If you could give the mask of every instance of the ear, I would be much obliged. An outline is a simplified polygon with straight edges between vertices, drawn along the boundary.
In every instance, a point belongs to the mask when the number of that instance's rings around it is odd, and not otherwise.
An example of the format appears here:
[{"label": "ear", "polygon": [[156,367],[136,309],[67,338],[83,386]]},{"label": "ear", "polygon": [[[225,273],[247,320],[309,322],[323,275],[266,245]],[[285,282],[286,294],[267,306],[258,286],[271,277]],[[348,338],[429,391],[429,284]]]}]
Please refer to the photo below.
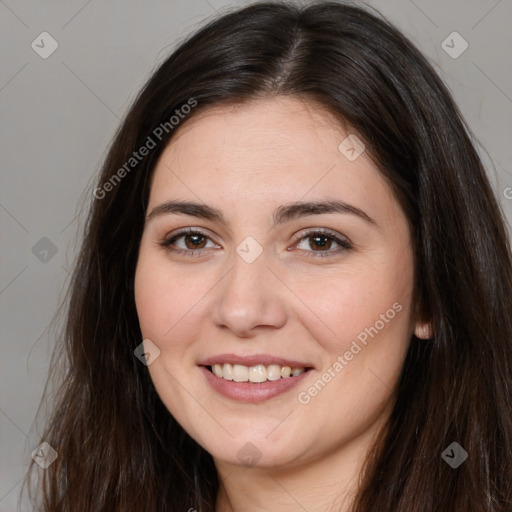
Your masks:
[{"label": "ear", "polygon": [[415,325],[414,334],[417,338],[422,339],[430,339],[432,336],[432,327],[430,322],[427,322],[418,320]]}]

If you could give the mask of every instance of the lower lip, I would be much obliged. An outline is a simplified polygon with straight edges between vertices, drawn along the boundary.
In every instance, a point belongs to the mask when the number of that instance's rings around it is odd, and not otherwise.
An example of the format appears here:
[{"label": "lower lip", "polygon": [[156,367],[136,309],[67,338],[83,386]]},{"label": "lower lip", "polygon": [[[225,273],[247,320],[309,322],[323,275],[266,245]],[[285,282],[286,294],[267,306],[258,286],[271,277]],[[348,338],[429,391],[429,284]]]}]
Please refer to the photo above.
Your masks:
[{"label": "lower lip", "polygon": [[268,381],[261,383],[241,382],[229,381],[216,376],[204,366],[199,367],[207,380],[214,390],[225,397],[239,401],[254,403],[262,402],[286,392],[298,384],[309,375],[311,369],[295,377],[281,378],[275,381]]}]

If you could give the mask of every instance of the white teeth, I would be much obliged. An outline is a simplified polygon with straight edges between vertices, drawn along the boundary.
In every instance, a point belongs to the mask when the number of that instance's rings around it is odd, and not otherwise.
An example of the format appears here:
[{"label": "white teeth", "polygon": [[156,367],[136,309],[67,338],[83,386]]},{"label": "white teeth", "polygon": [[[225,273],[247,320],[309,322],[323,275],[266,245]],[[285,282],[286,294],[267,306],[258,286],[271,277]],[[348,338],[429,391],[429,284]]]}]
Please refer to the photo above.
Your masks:
[{"label": "white teeth", "polygon": [[220,364],[216,364],[214,365],[213,366],[213,373],[218,377],[222,377],[223,375],[223,369],[221,365]]},{"label": "white teeth", "polygon": [[234,372],[233,365],[227,363],[223,365],[223,368],[220,364],[222,371],[222,372],[220,376],[226,380],[233,380],[234,378]]},{"label": "white teeth", "polygon": [[233,380],[236,382],[243,382],[248,381],[249,374],[249,370],[248,367],[240,365],[235,364],[234,366],[233,364]]},{"label": "white teeth", "polygon": [[281,378],[281,367],[278,365],[269,365],[267,368],[267,378],[269,381],[273,381],[278,380]]},{"label": "white teeth", "polygon": [[224,363],[226,364],[213,364],[212,371],[217,377],[236,382],[245,382],[260,383],[268,381],[275,381],[284,378],[295,377],[305,372],[306,368],[292,368],[289,366],[282,366],[274,364],[266,366],[261,364],[250,367],[234,364]]},{"label": "white teeth", "polygon": [[249,369],[249,378],[250,382],[265,382],[267,379],[267,369],[262,365],[256,365],[258,366],[254,366]]}]

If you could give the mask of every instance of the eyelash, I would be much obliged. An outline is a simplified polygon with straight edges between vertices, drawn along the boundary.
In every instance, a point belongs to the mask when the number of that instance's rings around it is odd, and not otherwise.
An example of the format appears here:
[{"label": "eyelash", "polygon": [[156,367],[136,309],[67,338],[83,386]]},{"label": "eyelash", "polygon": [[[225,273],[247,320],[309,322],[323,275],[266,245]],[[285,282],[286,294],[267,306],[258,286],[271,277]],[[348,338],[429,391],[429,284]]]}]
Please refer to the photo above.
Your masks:
[{"label": "eyelash", "polygon": [[[323,251],[305,251],[309,257],[316,258],[329,257],[337,255],[353,248],[351,243],[346,239],[341,239],[333,232],[326,229],[320,228],[310,230],[302,234],[296,241],[299,242],[314,235],[322,235],[335,242],[340,246],[339,249]],[[190,228],[181,230],[158,244],[175,253],[184,255],[188,257],[200,257],[204,251],[208,251],[208,249],[190,249],[188,250],[176,248],[171,248],[172,244],[185,235],[200,235],[206,238],[210,238],[208,234],[196,228]]]}]

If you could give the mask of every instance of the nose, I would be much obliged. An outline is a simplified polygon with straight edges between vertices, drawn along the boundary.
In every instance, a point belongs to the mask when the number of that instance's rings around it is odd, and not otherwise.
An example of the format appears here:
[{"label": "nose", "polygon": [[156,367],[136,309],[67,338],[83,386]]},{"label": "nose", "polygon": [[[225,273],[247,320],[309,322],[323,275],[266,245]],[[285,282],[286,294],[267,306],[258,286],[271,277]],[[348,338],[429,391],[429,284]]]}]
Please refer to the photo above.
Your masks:
[{"label": "nose", "polygon": [[260,329],[281,328],[286,322],[287,315],[286,300],[286,288],[278,276],[278,271],[270,266],[265,251],[255,260],[250,263],[246,261],[237,253],[233,254],[231,268],[215,289],[215,296],[212,308],[212,315],[215,325],[221,328],[229,330],[238,337],[247,338],[254,337]]}]

